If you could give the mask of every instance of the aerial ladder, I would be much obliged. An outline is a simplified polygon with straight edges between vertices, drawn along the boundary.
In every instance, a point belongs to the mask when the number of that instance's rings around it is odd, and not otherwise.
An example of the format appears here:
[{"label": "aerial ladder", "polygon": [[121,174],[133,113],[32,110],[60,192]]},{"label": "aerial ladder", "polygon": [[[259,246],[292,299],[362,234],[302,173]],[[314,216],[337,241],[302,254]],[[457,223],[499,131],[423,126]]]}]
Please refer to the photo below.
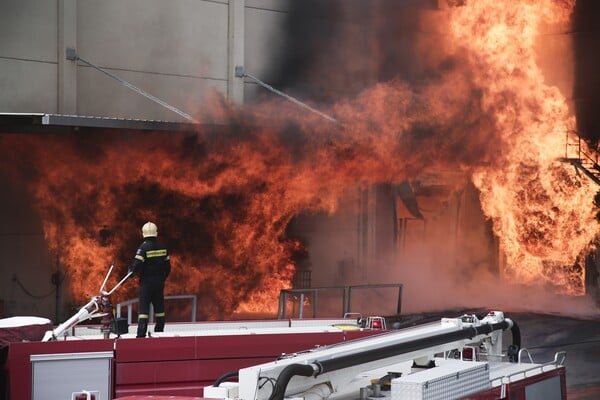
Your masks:
[{"label": "aerial ladder", "polygon": [[[486,353],[487,360],[502,359],[502,332],[509,329],[513,332],[512,351],[515,355],[520,345],[520,334],[516,325],[511,319],[505,318],[503,312],[492,311],[482,318],[467,314],[457,318],[443,318],[437,322],[385,333],[290,355],[284,355],[275,361],[238,370],[238,382],[218,382],[204,390],[204,397],[217,398],[237,398],[247,400],[282,400],[286,398],[302,398],[307,400],[367,398],[366,389],[370,388],[369,398],[380,397],[377,383],[373,385],[372,376],[401,376],[400,364],[409,365],[409,371],[434,369],[441,361],[436,355],[450,356],[455,361],[462,362],[460,371],[450,373],[460,375],[468,361],[455,360],[456,356],[462,359],[462,351],[467,348],[472,352]],[[469,362],[469,368],[480,367],[488,376],[483,384],[489,386],[489,374],[486,363]]]}]

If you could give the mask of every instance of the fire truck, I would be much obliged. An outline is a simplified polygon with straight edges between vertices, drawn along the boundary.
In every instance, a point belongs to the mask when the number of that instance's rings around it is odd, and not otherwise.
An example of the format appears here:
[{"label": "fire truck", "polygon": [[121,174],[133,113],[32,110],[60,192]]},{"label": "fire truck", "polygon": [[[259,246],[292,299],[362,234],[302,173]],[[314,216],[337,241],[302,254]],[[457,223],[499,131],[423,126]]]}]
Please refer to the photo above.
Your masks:
[{"label": "fire truck", "polygon": [[[500,311],[490,311],[483,315],[467,313],[398,329],[389,326],[385,317],[352,317],[336,319],[283,319],[243,321],[171,323],[164,331],[145,338],[135,338],[136,324],[120,324],[111,317],[110,291],[104,291],[105,279],[99,295],[94,297],[73,316],[57,327],[38,319],[16,326],[0,323],[0,337],[15,337],[20,330],[26,340],[12,340],[2,349],[4,398],[10,400],[82,399],[91,400],[235,399],[240,400],[355,400],[457,399],[566,400],[565,352],[558,351],[551,361],[535,363],[528,350],[522,347],[519,325]],[[80,325],[84,320],[101,317],[101,325]],[[34,340],[32,332],[37,329],[40,340]]]},{"label": "fire truck", "polygon": [[[401,329],[388,329],[384,318],[354,320],[326,320],[322,319],[210,322],[170,325],[166,331],[148,338],[135,338],[135,325],[118,336],[106,338],[99,328],[79,326],[68,335],[48,341],[15,342],[9,345],[4,369],[8,383],[7,398],[13,400],[69,399],[176,400],[205,398],[220,399],[274,400],[295,399],[318,400],[323,399],[340,400],[461,399],[566,400],[565,353],[560,351],[548,362],[534,363],[527,349],[520,347],[520,334],[517,324],[499,311],[491,311],[484,317],[468,314]],[[511,343],[505,348],[503,343],[509,339]]]}]

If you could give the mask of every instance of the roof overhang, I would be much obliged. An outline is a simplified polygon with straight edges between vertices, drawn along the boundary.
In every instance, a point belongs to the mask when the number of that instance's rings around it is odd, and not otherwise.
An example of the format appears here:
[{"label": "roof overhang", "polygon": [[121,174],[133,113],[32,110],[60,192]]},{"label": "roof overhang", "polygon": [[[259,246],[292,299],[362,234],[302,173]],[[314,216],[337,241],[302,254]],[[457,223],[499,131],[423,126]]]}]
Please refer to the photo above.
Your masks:
[{"label": "roof overhang", "polygon": [[159,132],[196,132],[210,126],[205,124],[149,120],[68,115],[37,113],[0,113],[0,133],[65,133],[111,129],[118,130],[150,131]]}]

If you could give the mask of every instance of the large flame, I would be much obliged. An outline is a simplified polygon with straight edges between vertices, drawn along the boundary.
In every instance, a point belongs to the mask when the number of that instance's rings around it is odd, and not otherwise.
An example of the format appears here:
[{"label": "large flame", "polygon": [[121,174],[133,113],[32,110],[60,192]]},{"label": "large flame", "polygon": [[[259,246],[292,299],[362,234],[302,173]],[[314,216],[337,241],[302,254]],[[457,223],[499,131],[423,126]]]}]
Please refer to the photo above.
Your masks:
[{"label": "large flame", "polygon": [[536,62],[535,44],[542,25],[567,26],[575,0],[555,1],[515,1],[511,2],[473,1],[452,11],[451,29],[456,45],[466,49],[471,70],[476,71],[476,82],[482,89],[482,112],[493,114],[500,134],[496,150],[503,154],[500,162],[490,167],[475,168],[473,180],[482,193],[481,198],[484,211],[494,221],[494,230],[499,237],[506,257],[505,277],[522,283],[549,283],[570,294],[580,294],[584,292],[583,271],[573,267],[582,251],[597,231],[591,199],[597,189],[590,181],[577,179],[572,167],[558,161],[565,153],[567,135],[575,129],[575,122],[564,97],[557,88],[545,84],[544,74]]},{"label": "large flame", "polygon": [[[546,84],[533,50],[541,23],[567,23],[575,1],[525,0],[513,1],[479,0],[466,2],[447,11],[448,35],[443,39],[448,55],[436,77],[414,86],[399,80],[374,85],[353,99],[340,102],[327,110],[341,122],[335,124],[278,102],[238,110],[229,106],[217,111],[228,120],[225,127],[203,127],[195,134],[102,132],[97,134],[30,136],[4,135],[1,139],[4,159],[20,168],[22,178],[30,182],[38,207],[48,245],[66,269],[71,297],[80,304],[96,291],[113,259],[123,275],[140,240],[139,229],[146,220],[154,220],[173,255],[173,274],[165,289],[168,294],[192,293],[200,295],[200,318],[230,317],[236,310],[273,312],[279,290],[289,287],[302,245],[285,234],[290,219],[303,212],[334,211],[342,194],[358,186],[384,182],[398,183],[427,171],[450,170],[468,173],[481,192],[482,209],[492,221],[506,257],[504,276],[527,284],[550,282],[566,293],[579,294],[583,289],[583,271],[571,267],[596,232],[593,207],[594,187],[557,160],[564,155],[565,134],[576,125],[563,96],[556,88]],[[115,301],[136,296],[134,284],[116,293]]]}]

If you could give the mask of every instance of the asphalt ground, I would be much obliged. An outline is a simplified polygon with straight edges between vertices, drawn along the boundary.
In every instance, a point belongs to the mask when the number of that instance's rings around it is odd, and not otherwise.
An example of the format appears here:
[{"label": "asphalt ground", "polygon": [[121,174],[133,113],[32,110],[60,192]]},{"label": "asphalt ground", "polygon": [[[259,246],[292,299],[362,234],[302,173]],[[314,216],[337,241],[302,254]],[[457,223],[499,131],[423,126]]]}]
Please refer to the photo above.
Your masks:
[{"label": "asphalt ground", "polygon": [[559,351],[566,351],[566,357],[565,362],[568,400],[600,400],[600,315],[586,318],[560,315],[529,313],[512,313],[509,317],[518,323],[521,332],[522,347],[529,350],[535,362],[543,363],[554,359],[554,354]]}]

